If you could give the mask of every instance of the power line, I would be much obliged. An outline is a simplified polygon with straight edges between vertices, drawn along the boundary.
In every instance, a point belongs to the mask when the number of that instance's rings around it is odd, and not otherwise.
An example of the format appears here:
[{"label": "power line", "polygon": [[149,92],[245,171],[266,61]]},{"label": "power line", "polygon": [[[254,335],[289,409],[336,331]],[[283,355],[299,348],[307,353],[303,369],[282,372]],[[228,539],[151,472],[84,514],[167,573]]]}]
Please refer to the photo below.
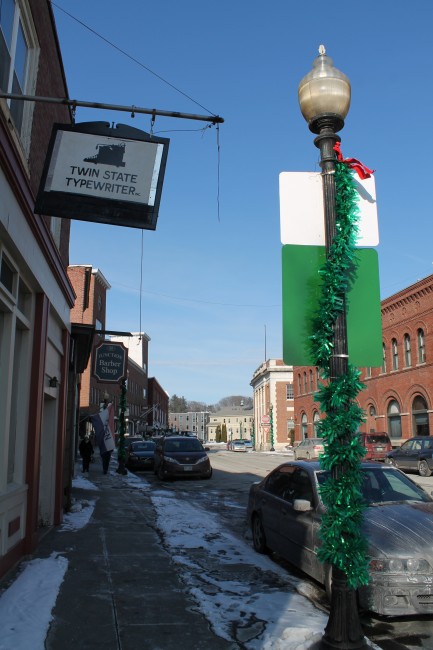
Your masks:
[{"label": "power line", "polygon": [[140,61],[118,46],[82,21],[74,16],[54,2],[50,0],[51,4],[96,36],[125,56],[138,65],[182,95],[207,112],[211,115],[216,116],[216,114],[205,107],[200,103],[189,95],[178,88],[173,84],[151,69]]}]

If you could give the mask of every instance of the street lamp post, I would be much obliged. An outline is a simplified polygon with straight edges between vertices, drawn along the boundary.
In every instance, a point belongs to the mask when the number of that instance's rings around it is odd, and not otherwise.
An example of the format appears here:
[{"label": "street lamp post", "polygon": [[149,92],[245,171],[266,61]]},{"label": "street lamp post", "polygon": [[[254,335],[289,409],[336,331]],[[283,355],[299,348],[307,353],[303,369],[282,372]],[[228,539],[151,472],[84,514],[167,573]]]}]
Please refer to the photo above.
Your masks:
[{"label": "street lamp post", "polygon": [[270,429],[270,445],[271,443],[270,451],[275,451],[274,444],[274,436],[273,415],[273,406],[271,403],[269,409],[269,413],[270,421],[269,419]]},{"label": "street lamp post", "polygon": [[[332,61],[327,55],[322,44],[319,49],[319,55],[313,63],[313,69],[300,82],[298,92],[299,103],[302,114],[308,123],[310,130],[317,135],[313,143],[320,149],[320,164],[322,171],[326,251],[328,257],[336,231],[336,196],[335,183],[336,155],[333,147],[341,138],[335,134],[343,128],[345,118],[349,110],[351,94],[350,82],[347,77],[333,66]],[[358,613],[355,590],[349,587],[345,573],[337,567],[332,566],[332,593],[330,613],[324,636],[320,644],[321,648],[357,649],[366,647]],[[333,349],[329,364],[330,383],[348,372],[348,356],[346,314],[344,307],[338,314],[333,327]],[[338,478],[344,472],[344,465],[336,463],[331,475]],[[339,297],[344,304],[346,298],[344,294]]]}]

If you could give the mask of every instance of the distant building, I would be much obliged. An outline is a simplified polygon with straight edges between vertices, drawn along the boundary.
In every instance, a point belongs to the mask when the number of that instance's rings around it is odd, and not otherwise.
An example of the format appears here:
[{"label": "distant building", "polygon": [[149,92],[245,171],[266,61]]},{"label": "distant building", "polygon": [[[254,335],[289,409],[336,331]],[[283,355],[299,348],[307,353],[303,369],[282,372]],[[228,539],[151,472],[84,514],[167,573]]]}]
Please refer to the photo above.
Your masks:
[{"label": "distant building", "polygon": [[169,396],[168,394],[154,377],[150,377],[148,381],[149,392],[148,395],[148,402],[150,410],[147,420],[148,427],[152,432],[165,431],[169,428],[169,415],[168,411],[169,405]]},{"label": "distant building", "polygon": [[254,418],[253,409],[246,409],[242,406],[233,406],[221,410],[215,413],[210,413],[207,428],[207,441],[213,442],[218,440],[218,434],[222,435],[224,441],[228,441],[238,439],[252,439],[254,432]]},{"label": "distant building", "polygon": [[253,389],[254,417],[255,433],[255,448],[259,450],[278,449],[282,449],[292,441],[295,427],[294,412],[293,367],[285,364],[283,360],[277,359],[268,359],[256,370],[250,383]]},{"label": "distant building", "polygon": [[207,429],[206,429],[209,419],[209,412],[205,411],[201,412],[195,412],[179,413],[169,412],[169,429],[177,433],[189,433],[196,436],[202,440],[207,440]]},{"label": "distant building", "polygon": [[[433,274],[381,301],[382,320],[383,360],[380,368],[363,368],[361,378],[366,387],[358,396],[358,401],[365,412],[366,421],[359,427],[362,432],[387,432],[394,446],[400,445],[404,440],[415,435],[433,435]],[[313,400],[318,384],[318,370],[313,367],[295,367],[295,439],[299,441],[315,435],[317,423],[322,416],[318,403]]]}]

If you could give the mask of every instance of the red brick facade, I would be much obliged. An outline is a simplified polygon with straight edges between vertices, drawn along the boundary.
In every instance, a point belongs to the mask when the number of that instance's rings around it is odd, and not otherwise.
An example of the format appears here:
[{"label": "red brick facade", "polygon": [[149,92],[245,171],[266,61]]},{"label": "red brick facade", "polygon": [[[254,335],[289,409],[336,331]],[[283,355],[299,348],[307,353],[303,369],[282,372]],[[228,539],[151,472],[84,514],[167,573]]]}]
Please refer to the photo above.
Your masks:
[{"label": "red brick facade", "polygon": [[[433,274],[382,301],[381,305],[384,360],[381,368],[363,368],[361,378],[367,388],[358,395],[358,400],[365,412],[366,422],[360,427],[361,431],[383,431],[389,434],[394,445],[398,445],[407,438],[416,435],[433,435],[433,411],[432,406],[433,382]],[[295,440],[314,436],[314,420],[320,417],[319,406],[314,400],[313,394],[317,389],[317,372],[315,368],[296,366],[294,370],[295,412]]]}]

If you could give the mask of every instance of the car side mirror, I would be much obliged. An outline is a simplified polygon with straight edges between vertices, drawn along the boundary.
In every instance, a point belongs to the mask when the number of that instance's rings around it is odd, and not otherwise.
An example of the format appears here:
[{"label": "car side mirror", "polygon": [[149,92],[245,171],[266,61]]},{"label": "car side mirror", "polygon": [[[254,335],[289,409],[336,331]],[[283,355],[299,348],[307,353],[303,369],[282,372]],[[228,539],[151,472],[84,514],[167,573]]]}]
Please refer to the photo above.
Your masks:
[{"label": "car side mirror", "polygon": [[293,505],[294,510],[298,512],[306,512],[312,510],[312,507],[310,501],[303,499],[295,499]]}]

